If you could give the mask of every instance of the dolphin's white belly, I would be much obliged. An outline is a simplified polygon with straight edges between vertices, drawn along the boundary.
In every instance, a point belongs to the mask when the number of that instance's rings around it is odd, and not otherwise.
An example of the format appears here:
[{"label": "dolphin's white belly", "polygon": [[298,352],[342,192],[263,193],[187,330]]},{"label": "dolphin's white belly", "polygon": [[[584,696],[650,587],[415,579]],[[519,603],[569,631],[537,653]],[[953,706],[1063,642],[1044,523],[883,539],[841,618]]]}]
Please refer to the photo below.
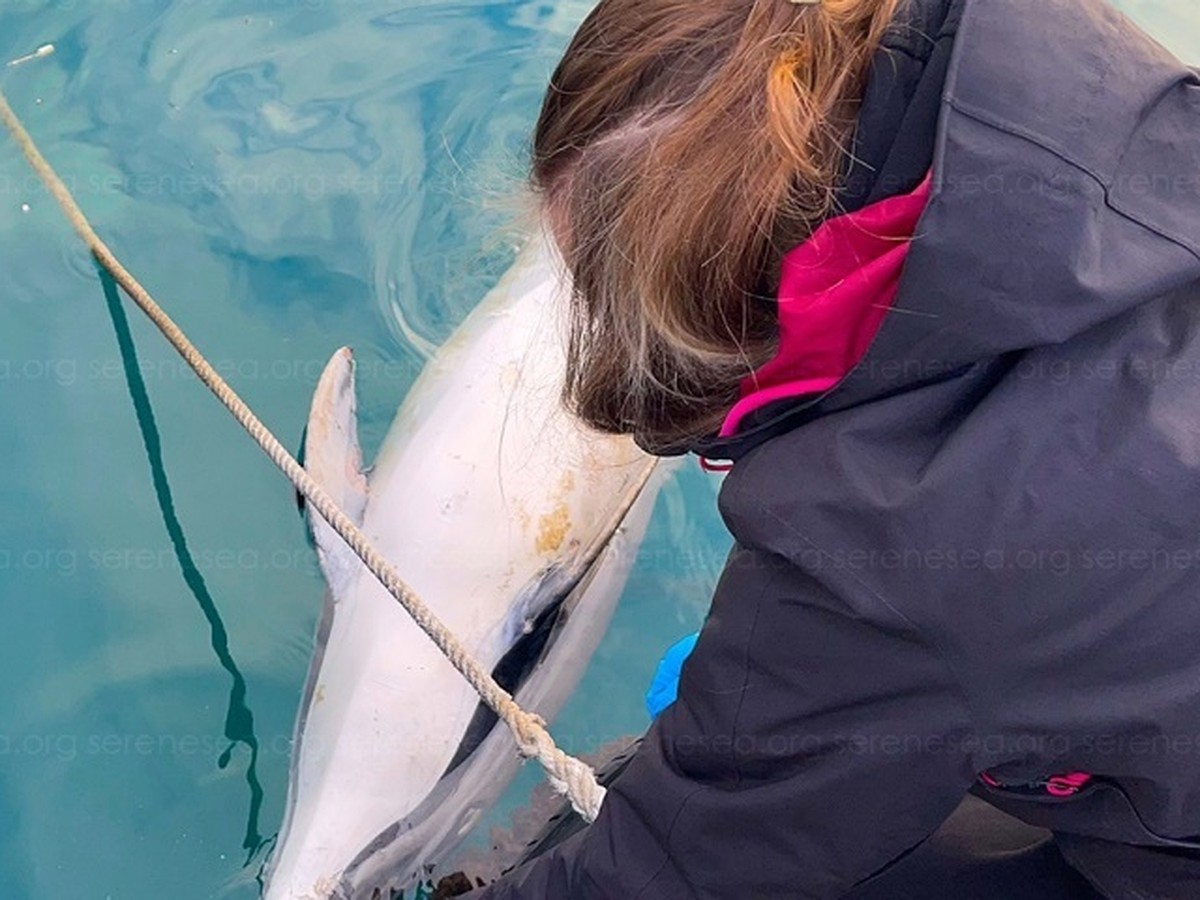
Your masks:
[{"label": "dolphin's white belly", "polygon": [[[562,282],[552,250],[538,238],[427,366],[397,415],[370,476],[361,525],[381,553],[489,671],[545,608],[581,577],[644,488],[652,461],[629,440],[586,432],[559,405],[563,364],[560,322]],[[333,596],[310,690],[295,759],[287,819],[271,868],[268,898],[328,897],[343,870],[372,840],[413,811],[440,782],[478,706],[478,697],[390,595],[353,560],[332,560],[344,547],[323,554],[323,567],[344,573],[330,578]],[[594,605],[602,629],[625,574],[582,589],[574,615],[586,617]],[[550,657],[542,677],[560,681],[552,706],[557,707],[581,675],[587,659]],[[319,545],[338,547],[320,528],[315,528]]]}]

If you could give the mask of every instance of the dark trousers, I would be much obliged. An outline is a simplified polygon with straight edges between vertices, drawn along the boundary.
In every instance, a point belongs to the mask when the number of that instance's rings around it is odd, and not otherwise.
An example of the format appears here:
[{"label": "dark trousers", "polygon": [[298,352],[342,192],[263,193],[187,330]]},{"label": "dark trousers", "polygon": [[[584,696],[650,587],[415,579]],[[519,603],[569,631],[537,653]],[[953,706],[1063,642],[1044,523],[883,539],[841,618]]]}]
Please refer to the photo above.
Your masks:
[{"label": "dark trousers", "polygon": [[1200,851],[1152,848],[1113,843],[1075,835],[1057,834],[1055,840],[1064,858],[1088,879],[1107,900],[1200,900]]},{"label": "dark trousers", "polygon": [[[1200,852],[1163,850],[1112,843],[1068,834],[1055,834],[1018,820],[970,794],[932,837],[879,874],[856,887],[842,900],[1200,900]],[[522,840],[523,859],[533,858],[585,826],[565,803],[560,803],[558,813],[533,841]],[[607,783],[627,765],[637,742],[630,742],[598,771],[602,783]]]},{"label": "dark trousers", "polygon": [[1131,846],[1064,834],[1056,835],[1018,820],[969,795],[959,808],[928,841],[847,895],[843,900],[1200,900],[1200,853]]}]

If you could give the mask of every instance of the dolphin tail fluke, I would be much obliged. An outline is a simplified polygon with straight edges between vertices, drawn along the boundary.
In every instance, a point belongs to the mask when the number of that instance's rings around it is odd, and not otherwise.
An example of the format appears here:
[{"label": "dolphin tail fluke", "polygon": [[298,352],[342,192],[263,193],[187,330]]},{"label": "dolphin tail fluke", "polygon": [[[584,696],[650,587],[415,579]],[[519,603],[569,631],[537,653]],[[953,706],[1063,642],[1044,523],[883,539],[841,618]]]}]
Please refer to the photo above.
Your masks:
[{"label": "dolphin tail fluke", "polygon": [[[363,462],[357,434],[354,362],[352,351],[344,346],[332,356],[319,381],[312,400],[305,441],[305,468],[357,524],[361,524],[367,499],[367,483],[363,473]],[[334,597],[341,596],[360,563],[342,540],[322,518],[310,509],[306,518],[316,546],[321,568]]]}]

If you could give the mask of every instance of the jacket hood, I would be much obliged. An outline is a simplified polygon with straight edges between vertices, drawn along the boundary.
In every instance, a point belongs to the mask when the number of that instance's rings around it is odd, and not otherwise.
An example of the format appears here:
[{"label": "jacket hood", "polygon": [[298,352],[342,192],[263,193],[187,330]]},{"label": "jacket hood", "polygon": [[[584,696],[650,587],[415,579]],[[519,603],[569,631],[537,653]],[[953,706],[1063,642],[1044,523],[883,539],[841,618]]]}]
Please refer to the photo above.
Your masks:
[{"label": "jacket hood", "polygon": [[[865,100],[859,140],[867,165],[875,153],[874,179],[858,164],[850,170],[847,197],[866,202],[911,189],[921,126],[926,129],[932,173],[931,192],[903,267],[897,294],[868,351],[834,390],[770,404],[739,424],[737,435],[700,442],[692,448],[706,457],[736,460],[763,441],[824,415],[960,375],[1005,355],[1065,340],[1200,277],[1200,179],[1176,173],[1200,171],[1200,143],[1195,125],[1200,96],[1196,75],[1101,0],[955,0],[949,3],[916,1],[879,54]],[[928,55],[908,79],[880,75],[909,65],[911,47],[898,49],[904,38],[925,47]],[[912,16],[927,23],[930,16],[941,16],[941,30],[914,29]],[[929,99],[936,83],[936,127],[930,127]]]}]

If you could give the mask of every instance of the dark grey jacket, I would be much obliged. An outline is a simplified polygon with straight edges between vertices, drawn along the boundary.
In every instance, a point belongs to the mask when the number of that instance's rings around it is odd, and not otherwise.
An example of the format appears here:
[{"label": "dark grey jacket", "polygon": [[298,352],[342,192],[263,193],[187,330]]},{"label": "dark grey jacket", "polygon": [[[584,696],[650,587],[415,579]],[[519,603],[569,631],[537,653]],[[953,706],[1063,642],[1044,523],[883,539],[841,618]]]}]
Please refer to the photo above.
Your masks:
[{"label": "dark grey jacket", "polygon": [[[737,460],[721,491],[720,508],[736,542],[696,650],[684,669],[679,700],[656,723],[592,827],[478,895],[483,900],[634,900],[834,898],[886,867],[931,833],[970,789],[1021,818],[1065,832],[1136,845],[1200,846],[1200,79],[1101,0],[955,0],[953,27],[920,39],[952,38],[935,130],[929,131],[935,189],[906,263],[899,296],[869,352],[852,375],[829,395],[783,406],[723,450]],[[1075,771],[1094,775],[1078,794],[1056,797],[1042,788],[1052,775]]]}]

